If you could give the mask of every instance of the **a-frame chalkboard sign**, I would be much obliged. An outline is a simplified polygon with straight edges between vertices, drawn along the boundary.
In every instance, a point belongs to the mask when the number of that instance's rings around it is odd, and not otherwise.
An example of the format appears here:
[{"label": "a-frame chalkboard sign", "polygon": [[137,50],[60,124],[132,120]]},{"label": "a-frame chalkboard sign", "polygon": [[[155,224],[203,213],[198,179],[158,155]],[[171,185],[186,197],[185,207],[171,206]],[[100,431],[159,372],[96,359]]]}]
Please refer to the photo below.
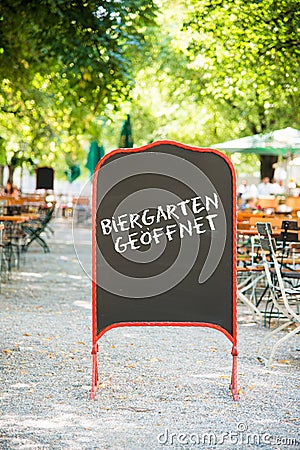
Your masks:
[{"label": "a-frame chalkboard sign", "polygon": [[93,368],[91,398],[94,398],[98,382],[98,368],[97,363],[98,341],[108,329],[124,326],[201,326],[214,328],[224,333],[231,342],[233,359],[231,389],[234,399],[238,400],[237,381],[236,289],[236,185],[234,169],[230,161],[218,150],[191,147],[174,141],[158,141],[140,148],[115,150],[101,159],[95,170],[93,182],[93,243],[92,328],[92,348]]}]

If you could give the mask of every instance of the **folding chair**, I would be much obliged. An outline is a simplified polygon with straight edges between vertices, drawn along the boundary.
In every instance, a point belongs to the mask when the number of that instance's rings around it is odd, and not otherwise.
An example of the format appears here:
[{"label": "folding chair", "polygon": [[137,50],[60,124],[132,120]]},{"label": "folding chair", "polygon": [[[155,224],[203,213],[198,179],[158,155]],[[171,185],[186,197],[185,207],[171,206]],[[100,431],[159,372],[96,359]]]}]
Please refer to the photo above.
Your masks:
[{"label": "folding chair", "polygon": [[55,208],[55,204],[49,208],[44,218],[38,221],[33,221],[28,224],[23,224],[23,230],[26,232],[27,236],[26,242],[23,246],[23,251],[27,251],[28,247],[35,241],[42,247],[45,253],[50,252],[50,249],[47,243],[43,238],[41,234],[46,231],[46,229],[49,225],[49,223],[53,217],[54,212]]},{"label": "folding chair", "polygon": [[[258,299],[265,276],[264,268],[258,260],[257,256],[254,250],[254,236],[247,236],[247,241],[238,239],[237,250],[238,248],[237,263],[237,295],[239,300],[251,310],[254,320],[262,321],[263,317],[260,310],[257,307],[259,303]],[[239,236],[239,231],[245,228],[238,228],[238,238]]]},{"label": "folding chair", "polygon": [[263,352],[269,339],[273,337],[279,332],[294,324],[295,328],[287,333],[273,344],[270,355],[268,359],[268,365],[271,365],[276,349],[284,342],[300,331],[300,321],[299,308],[300,290],[285,286],[280,266],[276,254],[276,245],[275,241],[272,237],[272,228],[270,223],[257,223],[257,227],[262,253],[262,260],[265,271],[269,291],[273,305],[277,311],[278,326],[267,334],[262,342],[258,352],[258,359],[263,361]]},{"label": "folding chair", "polygon": [[300,284],[300,272],[295,269],[300,262],[299,253],[299,231],[298,222],[295,220],[284,220],[282,223],[282,230],[280,240],[282,243],[282,251],[280,259],[281,271],[285,282],[286,281],[293,287],[298,287]]},{"label": "folding chair", "polygon": [[[237,272],[238,276],[244,274],[245,276],[241,279],[239,279],[237,287],[237,295],[238,299],[248,307],[254,316],[255,320],[262,321],[262,315],[260,311],[257,307],[255,303],[255,290],[260,281],[265,277],[264,272],[262,275],[260,267],[237,267]],[[250,296],[244,294],[248,291],[251,291]]]}]

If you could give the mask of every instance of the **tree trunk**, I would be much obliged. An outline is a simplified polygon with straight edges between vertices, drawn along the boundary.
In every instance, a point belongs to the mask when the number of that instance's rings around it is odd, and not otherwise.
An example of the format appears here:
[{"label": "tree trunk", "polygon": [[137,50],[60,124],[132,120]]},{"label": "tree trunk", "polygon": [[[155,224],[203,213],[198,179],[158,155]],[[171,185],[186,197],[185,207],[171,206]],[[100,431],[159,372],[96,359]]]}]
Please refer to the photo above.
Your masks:
[{"label": "tree trunk", "polygon": [[273,164],[275,164],[278,160],[278,156],[268,155],[260,155],[260,161],[261,165],[260,169],[261,179],[265,177],[269,177],[270,180],[272,180],[274,176],[274,173],[275,169],[273,168]]},{"label": "tree trunk", "polygon": [[11,164],[9,164],[8,167],[9,173],[8,177],[7,182],[10,182],[13,186],[13,177],[16,166]]},{"label": "tree trunk", "polygon": [[[259,96],[257,92],[255,92],[256,97],[258,102],[258,108],[257,113],[258,111],[259,128],[257,124],[250,121],[248,122],[249,128],[254,135],[261,134],[265,133],[270,124],[266,116],[264,107],[260,104],[259,100]],[[269,177],[271,182],[273,178],[275,169],[271,166],[278,161],[278,156],[268,155],[260,155],[260,170],[261,180],[265,177]]]}]

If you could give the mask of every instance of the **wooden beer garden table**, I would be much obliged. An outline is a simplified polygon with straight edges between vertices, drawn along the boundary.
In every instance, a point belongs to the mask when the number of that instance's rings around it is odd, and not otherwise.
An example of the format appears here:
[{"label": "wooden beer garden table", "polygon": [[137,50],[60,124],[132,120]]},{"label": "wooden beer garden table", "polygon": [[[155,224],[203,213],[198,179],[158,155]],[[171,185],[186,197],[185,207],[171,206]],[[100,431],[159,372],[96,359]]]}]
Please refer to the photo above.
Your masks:
[{"label": "wooden beer garden table", "polygon": [[[256,228],[252,228],[250,229],[239,229],[237,230],[238,234],[245,236],[254,236],[258,235],[258,232]],[[284,231],[285,230],[277,229],[273,229],[272,232],[272,236],[275,237],[279,237],[282,231]]]},{"label": "wooden beer garden table", "polygon": [[22,215],[1,215],[0,218],[0,222],[13,222],[20,223],[25,222],[29,220],[26,216]]},{"label": "wooden beer garden table", "polygon": [[35,220],[39,219],[40,215],[36,213],[23,213],[20,215],[28,220]]}]

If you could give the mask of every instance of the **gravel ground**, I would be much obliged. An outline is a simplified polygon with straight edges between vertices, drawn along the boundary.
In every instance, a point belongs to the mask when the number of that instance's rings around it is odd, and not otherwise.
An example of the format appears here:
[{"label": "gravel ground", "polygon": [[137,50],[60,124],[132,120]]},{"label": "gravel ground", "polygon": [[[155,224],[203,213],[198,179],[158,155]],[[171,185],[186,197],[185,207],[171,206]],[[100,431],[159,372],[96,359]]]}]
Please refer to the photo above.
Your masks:
[{"label": "gravel ground", "polygon": [[[231,344],[222,333],[212,329],[169,327],[129,327],[110,330],[99,342],[100,387],[94,401],[89,400],[91,377],[91,282],[82,269],[75,254],[70,224],[56,219],[55,234],[49,241],[51,254],[43,254],[39,246],[32,246],[26,255],[26,261],[19,270],[13,273],[11,281],[2,286],[1,303],[1,417],[0,449],[100,449],[128,450],[155,449],[246,449],[250,448],[283,449],[300,448],[299,425],[299,336],[294,337],[277,351],[275,364],[272,370],[260,364],[256,359],[257,348],[267,330],[253,322],[247,310],[240,305],[238,309],[239,354],[238,379],[240,391],[240,402],[233,402],[228,389],[231,367]],[[76,248],[85,266],[89,266],[91,253],[91,236],[89,227],[80,227],[76,233]]]}]

